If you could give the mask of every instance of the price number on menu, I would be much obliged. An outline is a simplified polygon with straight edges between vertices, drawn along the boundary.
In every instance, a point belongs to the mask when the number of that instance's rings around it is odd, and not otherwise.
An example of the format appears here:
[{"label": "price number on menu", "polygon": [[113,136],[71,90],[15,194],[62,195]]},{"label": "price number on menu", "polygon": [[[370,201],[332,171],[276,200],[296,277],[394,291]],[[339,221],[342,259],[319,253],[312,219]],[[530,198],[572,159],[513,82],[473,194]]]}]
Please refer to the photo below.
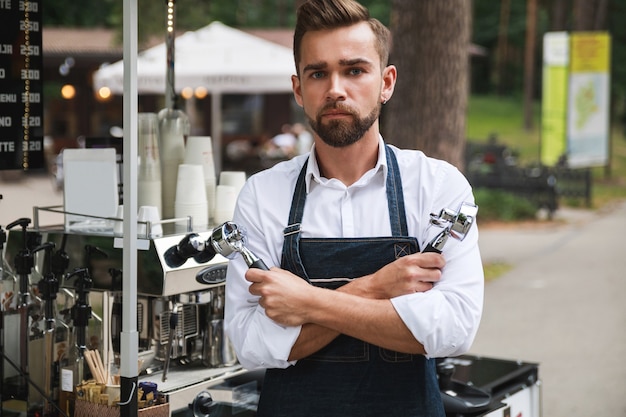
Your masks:
[{"label": "price number on menu", "polygon": [[0,83],[0,170],[28,170],[44,168],[43,137],[43,95],[42,20],[41,11],[43,0],[0,0]]}]

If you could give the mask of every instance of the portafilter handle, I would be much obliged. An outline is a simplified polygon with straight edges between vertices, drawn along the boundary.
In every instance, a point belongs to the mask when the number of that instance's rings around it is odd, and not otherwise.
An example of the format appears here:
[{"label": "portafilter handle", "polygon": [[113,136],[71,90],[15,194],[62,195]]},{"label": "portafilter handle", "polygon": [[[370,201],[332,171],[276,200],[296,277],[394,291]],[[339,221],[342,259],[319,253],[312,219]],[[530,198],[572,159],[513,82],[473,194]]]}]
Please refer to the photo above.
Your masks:
[{"label": "portafilter handle", "polygon": [[463,202],[457,211],[446,208],[442,209],[439,214],[431,214],[430,224],[444,229],[433,238],[422,252],[432,252],[441,253],[450,236],[460,241],[464,239],[474,222],[478,209],[477,205],[471,203]]},{"label": "portafilter handle", "polygon": [[216,252],[226,257],[230,256],[235,252],[240,253],[249,268],[256,268],[264,270],[269,270],[265,263],[249,249],[245,245],[245,240],[246,236],[245,231],[234,222],[227,221],[213,230],[211,237],[211,243]]},{"label": "portafilter handle", "polygon": [[265,270],[269,269],[261,259],[245,246],[245,231],[233,222],[228,222],[224,223],[213,230],[208,240],[204,240],[202,237],[195,233],[191,233],[187,235],[176,245],[169,248],[164,255],[164,260],[168,266],[174,268],[182,266],[189,258],[193,257],[196,262],[203,263],[210,261],[217,254],[227,257],[231,256],[235,253],[240,253],[244,259],[249,268],[256,268]]}]

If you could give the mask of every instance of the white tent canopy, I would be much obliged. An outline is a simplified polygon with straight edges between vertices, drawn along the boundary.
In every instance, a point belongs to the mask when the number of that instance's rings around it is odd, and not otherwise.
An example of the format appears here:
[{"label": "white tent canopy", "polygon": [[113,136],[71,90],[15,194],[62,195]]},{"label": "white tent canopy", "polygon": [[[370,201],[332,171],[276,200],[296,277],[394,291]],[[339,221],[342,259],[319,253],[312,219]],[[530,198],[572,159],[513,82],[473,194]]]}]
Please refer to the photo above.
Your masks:
[{"label": "white tent canopy", "polygon": [[[258,93],[291,92],[290,76],[295,73],[292,50],[285,47],[227,26],[219,22],[214,22],[194,32],[188,32],[175,39],[175,88],[177,93],[186,87],[205,87],[211,93]],[[139,93],[165,93],[166,65],[166,45],[163,43],[139,53],[137,64],[137,84]],[[94,73],[94,88],[109,87],[114,94],[123,94],[123,61],[104,66]]]},{"label": "white tent canopy", "polygon": [[[211,134],[213,141],[216,170],[221,170],[221,137],[222,133],[221,97],[222,93],[236,93],[247,94],[292,92],[290,76],[296,72],[291,49],[227,26],[219,22],[214,22],[194,32],[188,32],[176,38],[175,43],[174,70],[175,77],[174,86],[177,93],[188,87],[195,89],[203,86],[212,97]],[[162,43],[140,53],[137,58],[137,94],[166,94],[166,44]],[[122,60],[102,67],[93,74],[94,88],[97,92],[101,87],[108,87],[113,94],[124,94],[124,64]]]}]

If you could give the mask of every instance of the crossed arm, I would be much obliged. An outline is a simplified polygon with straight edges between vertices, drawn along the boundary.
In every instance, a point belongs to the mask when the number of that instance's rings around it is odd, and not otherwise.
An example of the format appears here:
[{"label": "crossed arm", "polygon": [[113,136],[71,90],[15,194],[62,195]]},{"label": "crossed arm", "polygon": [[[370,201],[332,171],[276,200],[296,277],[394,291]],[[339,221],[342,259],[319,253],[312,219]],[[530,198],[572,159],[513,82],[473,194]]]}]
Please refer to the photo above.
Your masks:
[{"label": "crossed arm", "polygon": [[297,276],[279,268],[272,268],[269,272],[250,268],[246,273],[246,279],[251,282],[249,293],[260,297],[259,304],[265,309],[266,315],[277,323],[288,326],[302,326],[301,331],[290,353],[289,360],[297,360],[312,354],[325,346],[340,334],[345,334],[385,348],[408,353],[425,354],[424,346],[414,337],[395,310],[390,299],[402,295],[430,290],[441,277],[441,271],[445,264],[444,256],[434,253],[418,253],[400,258],[372,274],[354,280],[336,290],[331,290],[313,286]]}]

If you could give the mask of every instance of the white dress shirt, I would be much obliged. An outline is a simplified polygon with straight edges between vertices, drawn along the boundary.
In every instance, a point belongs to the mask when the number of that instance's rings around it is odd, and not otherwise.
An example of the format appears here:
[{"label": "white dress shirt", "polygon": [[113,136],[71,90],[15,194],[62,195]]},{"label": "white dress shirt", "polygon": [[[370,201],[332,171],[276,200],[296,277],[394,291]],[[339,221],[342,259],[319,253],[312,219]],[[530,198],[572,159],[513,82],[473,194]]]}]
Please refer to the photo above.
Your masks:
[{"label": "white dress shirt", "polygon": [[[429,357],[444,357],[462,354],[468,350],[476,334],[482,312],[484,279],[478,244],[478,231],[474,224],[463,241],[450,238],[443,251],[446,262],[441,279],[430,291],[394,297],[391,301],[398,314],[417,340],[423,344]],[[391,234],[385,184],[387,171],[384,142],[380,137],[378,164],[348,188],[339,180],[322,178],[312,149],[306,176],[307,197],[302,222],[302,237],[350,237],[387,236]],[[248,267],[238,254],[229,263],[226,281],[225,330],[234,346],[240,362],[245,368],[284,368],[296,362],[287,359],[300,331],[300,326],[290,327],[277,324],[266,316],[256,297],[248,292],[249,282],[243,277]],[[280,266],[283,243],[283,230],[286,226],[296,181],[303,165],[309,154],[304,154],[249,177],[239,196],[233,220],[247,231],[246,245],[270,267]],[[422,249],[441,229],[429,225],[430,215],[446,208],[457,210],[463,202],[474,202],[470,185],[458,170],[446,162],[427,157],[421,151],[392,148],[397,158],[402,180],[407,223],[409,235],[416,237]]]}]

